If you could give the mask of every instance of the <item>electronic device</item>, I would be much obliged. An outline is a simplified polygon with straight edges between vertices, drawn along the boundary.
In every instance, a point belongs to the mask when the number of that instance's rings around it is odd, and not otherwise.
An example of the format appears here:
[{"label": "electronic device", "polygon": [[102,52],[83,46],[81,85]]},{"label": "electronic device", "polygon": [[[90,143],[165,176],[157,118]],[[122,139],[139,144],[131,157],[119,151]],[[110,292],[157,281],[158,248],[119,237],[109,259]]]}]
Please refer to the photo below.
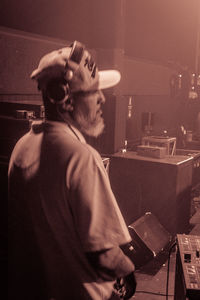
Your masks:
[{"label": "electronic device", "polygon": [[177,247],[176,262],[175,285],[175,293],[174,300],[180,300],[188,299],[193,300],[200,299],[200,236],[193,235],[177,234]]},{"label": "electronic device", "polygon": [[155,158],[165,158],[166,156],[166,148],[164,147],[154,146],[142,145],[138,145],[137,148],[137,154],[143,156],[145,156]]},{"label": "electronic device", "polygon": [[166,149],[166,154],[169,155],[173,155],[175,154],[176,146],[176,137],[172,137],[158,136],[146,136],[142,138],[142,145],[151,146],[165,147]]}]

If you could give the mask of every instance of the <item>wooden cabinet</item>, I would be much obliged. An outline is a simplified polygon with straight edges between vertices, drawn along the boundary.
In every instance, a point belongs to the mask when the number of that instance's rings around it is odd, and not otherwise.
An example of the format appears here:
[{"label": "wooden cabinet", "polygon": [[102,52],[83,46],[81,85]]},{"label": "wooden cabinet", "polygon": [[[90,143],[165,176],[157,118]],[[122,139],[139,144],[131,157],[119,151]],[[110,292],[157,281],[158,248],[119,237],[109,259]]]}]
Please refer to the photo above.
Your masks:
[{"label": "wooden cabinet", "polygon": [[172,234],[185,233],[189,230],[190,206],[192,175],[192,157],[182,156],[173,156],[161,159],[157,159],[139,156],[134,152],[128,152],[124,153],[118,153],[112,156],[110,160],[110,179],[112,188],[127,225],[131,224],[145,213],[150,212],[154,214],[162,225]]}]

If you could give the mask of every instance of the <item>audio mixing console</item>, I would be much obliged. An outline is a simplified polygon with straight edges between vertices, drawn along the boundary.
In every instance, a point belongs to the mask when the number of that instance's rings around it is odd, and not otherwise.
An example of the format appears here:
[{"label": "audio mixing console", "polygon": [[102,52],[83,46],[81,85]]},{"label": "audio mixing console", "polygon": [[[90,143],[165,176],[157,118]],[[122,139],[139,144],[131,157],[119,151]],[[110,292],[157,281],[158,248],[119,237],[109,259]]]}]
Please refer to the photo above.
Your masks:
[{"label": "audio mixing console", "polygon": [[175,299],[179,300],[186,299],[200,299],[200,236],[181,234],[177,234],[177,247],[176,264],[175,287]]}]

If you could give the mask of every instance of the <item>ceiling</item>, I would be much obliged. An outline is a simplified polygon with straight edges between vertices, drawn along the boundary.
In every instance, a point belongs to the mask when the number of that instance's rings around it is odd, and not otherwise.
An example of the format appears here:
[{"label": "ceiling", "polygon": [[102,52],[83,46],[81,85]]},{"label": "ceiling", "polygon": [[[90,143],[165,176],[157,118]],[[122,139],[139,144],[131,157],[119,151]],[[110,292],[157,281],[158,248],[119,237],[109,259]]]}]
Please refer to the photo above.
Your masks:
[{"label": "ceiling", "polygon": [[[121,24],[123,23],[123,45],[125,53],[128,56],[155,61],[176,69],[187,65],[193,72],[195,68],[200,46],[197,47],[197,37],[200,30],[200,0],[108,0],[87,0],[83,1],[77,0],[23,0],[19,1],[11,0],[1,0],[0,9],[0,25],[2,26],[57,38],[71,40],[77,39],[82,41],[90,47],[115,47],[116,30],[120,29]],[[118,25],[118,20],[123,14],[123,22]]]},{"label": "ceiling", "polygon": [[[196,56],[197,52],[197,36],[200,32],[200,0],[166,0],[168,1],[152,0],[148,1],[144,0],[126,0],[126,17],[125,40],[125,53],[131,56],[147,58],[160,61],[173,67],[183,66],[187,66],[191,69],[194,69]],[[199,42],[198,47],[200,49],[200,44]]]}]

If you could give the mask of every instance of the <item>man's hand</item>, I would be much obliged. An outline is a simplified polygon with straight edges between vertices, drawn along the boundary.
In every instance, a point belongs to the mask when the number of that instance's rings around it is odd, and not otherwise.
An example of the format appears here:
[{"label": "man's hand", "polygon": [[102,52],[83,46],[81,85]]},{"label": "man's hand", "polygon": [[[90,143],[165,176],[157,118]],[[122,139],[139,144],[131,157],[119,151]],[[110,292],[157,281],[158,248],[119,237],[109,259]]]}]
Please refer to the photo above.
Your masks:
[{"label": "man's hand", "polygon": [[136,285],[137,285],[134,273],[134,271],[126,276],[120,279],[117,279],[117,281],[115,285],[115,289],[116,289],[119,296],[121,298],[126,300],[131,298],[135,293],[136,289]]},{"label": "man's hand", "polygon": [[130,299],[135,293],[136,289],[136,285],[137,285],[135,277],[134,272],[133,272],[128,275],[124,277],[124,283],[126,292],[124,298],[125,299]]}]

